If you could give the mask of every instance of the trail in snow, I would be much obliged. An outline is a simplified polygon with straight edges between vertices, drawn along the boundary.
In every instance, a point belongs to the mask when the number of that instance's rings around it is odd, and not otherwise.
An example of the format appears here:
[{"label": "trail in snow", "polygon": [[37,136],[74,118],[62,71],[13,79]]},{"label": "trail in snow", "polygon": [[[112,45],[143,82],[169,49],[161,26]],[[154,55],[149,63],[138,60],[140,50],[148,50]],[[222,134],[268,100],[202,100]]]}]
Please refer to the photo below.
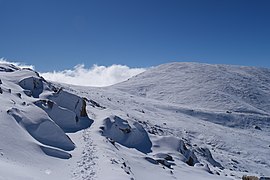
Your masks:
[{"label": "trail in snow", "polygon": [[82,135],[84,143],[84,147],[82,152],[80,160],[77,163],[77,167],[73,175],[74,175],[74,179],[87,180],[92,180],[94,179],[96,174],[95,172],[96,158],[96,149],[90,134],[90,128],[83,131]]}]

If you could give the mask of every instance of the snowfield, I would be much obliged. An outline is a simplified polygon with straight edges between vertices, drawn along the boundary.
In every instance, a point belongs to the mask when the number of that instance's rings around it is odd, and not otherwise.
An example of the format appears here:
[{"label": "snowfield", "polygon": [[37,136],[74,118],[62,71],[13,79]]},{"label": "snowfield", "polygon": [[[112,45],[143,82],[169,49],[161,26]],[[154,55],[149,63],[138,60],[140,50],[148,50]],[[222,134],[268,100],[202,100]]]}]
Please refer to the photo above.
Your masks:
[{"label": "snowfield", "polygon": [[253,175],[259,177],[270,177],[270,69],[223,65],[214,65],[194,63],[169,63],[152,68],[124,82],[109,87],[99,88],[78,86],[48,82],[36,72],[30,69],[22,69],[10,64],[0,64],[0,173],[0,180],[32,179],[37,180],[50,179],[99,180],[129,180],[200,179],[204,180],[219,179],[241,179],[243,175]]}]

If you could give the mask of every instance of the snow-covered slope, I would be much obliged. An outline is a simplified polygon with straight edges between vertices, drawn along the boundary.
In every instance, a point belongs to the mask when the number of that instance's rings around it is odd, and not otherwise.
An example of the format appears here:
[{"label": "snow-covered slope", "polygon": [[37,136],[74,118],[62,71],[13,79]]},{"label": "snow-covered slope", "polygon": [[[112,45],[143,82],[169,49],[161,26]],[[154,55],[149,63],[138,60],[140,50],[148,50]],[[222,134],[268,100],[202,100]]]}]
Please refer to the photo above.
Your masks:
[{"label": "snow-covered slope", "polygon": [[201,108],[219,110],[227,110],[239,112],[265,114],[269,114],[270,110],[270,102],[268,101],[270,97],[270,91],[269,87],[270,79],[270,70],[263,68],[231,66],[227,65],[215,65],[195,63],[169,63],[153,68],[123,83],[114,85],[119,89],[132,94],[182,105],[194,108]]},{"label": "snow-covered slope", "polygon": [[0,112],[0,154],[0,179],[90,179],[115,180],[179,179],[240,179],[244,175],[270,176],[270,94],[270,69],[191,63],[170,63],[153,68],[122,83],[110,87],[102,88],[81,87],[47,82],[34,71],[27,69],[22,69],[6,64],[0,64],[0,99],[1,103]]},{"label": "snow-covered slope", "polygon": [[[226,125],[232,125],[245,126],[252,122],[255,115],[257,120],[266,121],[270,113],[270,70],[265,68],[260,68],[240,66],[219,65],[215,65],[195,63],[171,63],[158,66],[134,77],[123,83],[118,84],[114,86],[116,89],[138,96],[148,98],[179,105],[185,109],[203,111],[202,116],[209,116],[204,114],[207,112],[232,113],[239,115],[238,120],[233,119],[233,123],[230,118],[225,120],[231,121]],[[245,119],[245,122],[239,121],[243,115],[250,115],[248,120]],[[221,119],[218,119],[217,123],[222,123],[223,116]]]}]

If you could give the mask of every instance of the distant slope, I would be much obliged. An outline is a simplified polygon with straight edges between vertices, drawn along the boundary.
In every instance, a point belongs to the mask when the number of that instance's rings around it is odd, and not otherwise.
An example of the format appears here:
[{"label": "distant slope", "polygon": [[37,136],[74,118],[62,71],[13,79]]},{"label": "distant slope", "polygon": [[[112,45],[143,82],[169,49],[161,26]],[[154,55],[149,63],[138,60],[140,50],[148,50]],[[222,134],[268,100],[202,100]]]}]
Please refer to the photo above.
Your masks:
[{"label": "distant slope", "polygon": [[202,109],[242,112],[247,113],[270,114],[270,69],[252,67],[221,65],[215,65],[196,63],[171,63],[158,66],[148,70],[122,83],[112,86],[117,89],[135,95],[182,105],[196,109]]}]

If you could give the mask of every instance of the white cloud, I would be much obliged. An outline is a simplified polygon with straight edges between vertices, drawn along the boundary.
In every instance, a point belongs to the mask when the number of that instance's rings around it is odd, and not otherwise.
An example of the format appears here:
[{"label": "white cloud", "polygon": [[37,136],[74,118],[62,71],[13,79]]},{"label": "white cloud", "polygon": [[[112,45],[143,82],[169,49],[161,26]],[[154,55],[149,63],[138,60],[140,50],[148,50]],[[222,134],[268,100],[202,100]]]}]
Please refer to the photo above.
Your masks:
[{"label": "white cloud", "polygon": [[131,77],[136,75],[146,70],[143,68],[131,68],[127,66],[123,65],[113,65],[106,67],[107,66],[102,66],[94,65],[90,68],[86,68],[83,64],[79,64],[72,69],[70,70],[58,71],[42,73],[41,74],[45,79],[58,82],[76,85],[87,86],[93,86],[100,87],[112,85],[126,80]]},{"label": "white cloud", "polygon": [[13,64],[18,67],[22,68],[26,68],[35,69],[34,65],[28,65],[24,63],[17,62],[7,61],[6,59],[2,58],[0,58],[0,63],[9,64]]},{"label": "white cloud", "polygon": [[[120,65],[102,66],[94,65],[90,68],[86,68],[83,64],[79,64],[69,70],[57,71],[41,73],[39,74],[47,80],[63,83],[84,86],[93,86],[100,87],[112,85],[126,80],[131,77],[136,75],[147,70],[144,68],[131,68],[125,65]],[[13,64],[18,67],[23,68],[28,68],[35,69],[34,65],[28,65],[24,63],[19,62],[15,62],[9,61],[3,58],[0,58],[0,63],[4,63]]]}]

